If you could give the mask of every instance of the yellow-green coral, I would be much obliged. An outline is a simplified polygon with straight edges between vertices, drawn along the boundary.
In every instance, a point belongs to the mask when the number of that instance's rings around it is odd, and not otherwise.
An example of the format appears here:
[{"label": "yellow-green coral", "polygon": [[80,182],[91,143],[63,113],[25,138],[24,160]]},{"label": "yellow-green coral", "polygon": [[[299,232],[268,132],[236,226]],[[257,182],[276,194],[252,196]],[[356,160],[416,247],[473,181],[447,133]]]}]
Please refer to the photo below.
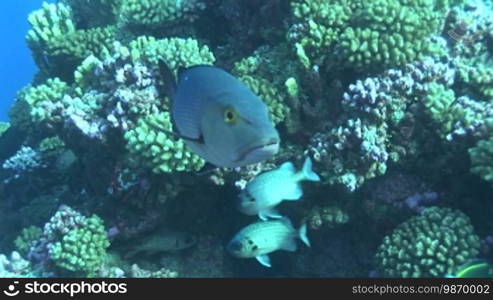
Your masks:
[{"label": "yellow-green coral", "polygon": [[270,116],[274,123],[278,123],[283,121],[286,117],[289,112],[289,108],[283,103],[282,93],[272,84],[267,80],[262,78],[250,76],[242,76],[238,78],[245,84],[257,95],[266,103]]},{"label": "yellow-green coral", "polygon": [[475,234],[469,218],[461,211],[448,208],[431,207],[424,210],[420,215],[411,218],[397,227],[392,234],[385,237],[376,254],[377,267],[382,276],[397,277],[443,277],[448,274],[454,274],[461,265],[474,258],[479,252],[480,242],[479,237]]},{"label": "yellow-green coral", "polygon": [[172,21],[181,17],[183,12],[182,9],[184,1],[176,0],[126,0],[120,1],[119,12],[119,16],[120,22],[124,24],[137,25],[157,26],[169,21]]},{"label": "yellow-green coral", "polygon": [[54,137],[49,137],[45,138],[40,142],[37,150],[39,150],[44,157],[50,157],[55,158],[59,156],[65,149],[65,142],[58,136],[52,136]]},{"label": "yellow-green coral", "polygon": [[24,255],[27,254],[31,246],[32,242],[33,242],[38,239],[42,234],[42,229],[36,226],[29,226],[29,227],[22,229],[21,234],[14,240],[14,244],[19,252]]},{"label": "yellow-green coral", "polygon": [[207,45],[200,45],[196,39],[190,38],[175,38],[155,39],[154,37],[144,36],[136,39],[129,44],[128,49],[133,61],[142,60],[147,61],[157,66],[158,62],[160,59],[164,60],[170,69],[176,74],[179,67],[187,67],[200,64],[207,65],[212,65],[215,61],[215,57]]},{"label": "yellow-green coral", "polygon": [[170,115],[167,111],[155,114],[152,114],[144,118],[139,119],[136,128],[129,131],[124,136],[127,143],[127,147],[130,161],[137,165],[149,167],[155,173],[168,173],[178,171],[195,171],[200,170],[204,163],[203,159],[188,150],[184,142],[171,134],[172,130],[172,124],[170,119]]},{"label": "yellow-green coral", "polygon": [[235,63],[233,73],[257,95],[267,104],[270,115],[274,123],[279,123],[290,117],[290,109],[286,103],[286,99],[291,96],[288,93],[288,89],[283,87],[287,79],[296,81],[295,74],[296,65],[290,64],[284,64],[282,68],[276,64],[281,63],[286,54],[282,45],[279,48],[271,50],[267,49],[259,49],[256,54],[245,58]]},{"label": "yellow-green coral", "polygon": [[50,77],[58,76],[68,81],[72,80],[73,71],[78,64],[90,54],[98,54],[113,43],[115,36],[115,30],[114,26],[79,29],[74,22],[71,8],[63,3],[49,4],[45,2],[42,9],[36,10],[30,14],[28,19],[32,27],[28,32],[26,37],[27,43],[32,52],[34,59],[40,70]]},{"label": "yellow-green coral", "polygon": [[19,94],[19,101],[25,101],[28,105],[30,109],[30,114],[32,121],[37,122],[46,120],[53,121],[60,121],[60,117],[57,113],[61,107],[63,97],[71,91],[69,85],[58,78],[50,78],[43,84],[32,87],[28,87]]},{"label": "yellow-green coral", "polygon": [[363,1],[355,0],[343,1],[300,0],[292,2],[292,12],[299,22],[291,27],[288,37],[294,42],[299,57],[306,67],[316,64],[320,65],[329,57],[328,63],[358,70],[378,69],[403,65],[440,49],[431,40],[432,35],[439,33],[447,10],[443,3],[439,3],[433,0],[419,0],[415,1],[399,0],[383,0]]},{"label": "yellow-green coral", "polygon": [[478,175],[486,181],[493,184],[493,135],[486,139],[481,140],[477,142],[476,146],[469,149],[469,154],[471,161],[471,172]]},{"label": "yellow-green coral", "polygon": [[331,229],[335,228],[347,223],[349,219],[347,212],[340,207],[335,205],[330,206],[328,205],[322,206],[316,205],[310,209],[306,217],[307,224],[309,225],[311,229],[317,230],[322,228]]},{"label": "yellow-green coral", "polygon": [[84,275],[90,275],[94,276],[96,272],[102,265],[106,256],[106,250],[110,244],[102,220],[94,214],[82,222],[80,227],[71,230],[63,236],[62,240],[54,243],[50,249],[50,256],[57,266],[72,272],[81,273]]},{"label": "yellow-green coral", "polygon": [[56,36],[48,43],[44,53],[50,56],[62,56],[69,57],[73,59],[82,60],[92,54],[97,55],[103,51],[103,49],[111,47],[115,38],[115,29],[112,25],[107,27],[99,27],[82,30],[77,30],[66,34],[62,36]]}]

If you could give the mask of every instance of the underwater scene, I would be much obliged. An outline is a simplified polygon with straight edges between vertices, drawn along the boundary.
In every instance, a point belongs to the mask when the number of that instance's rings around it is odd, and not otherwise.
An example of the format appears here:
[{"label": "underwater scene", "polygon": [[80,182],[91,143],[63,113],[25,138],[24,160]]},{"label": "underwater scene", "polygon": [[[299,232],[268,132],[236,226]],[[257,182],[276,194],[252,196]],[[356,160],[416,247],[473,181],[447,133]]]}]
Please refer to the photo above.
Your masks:
[{"label": "underwater scene", "polygon": [[22,34],[36,68],[30,83],[18,90],[8,109],[8,122],[0,122],[0,277],[359,277],[493,277],[493,0],[63,0],[44,2],[24,17],[30,29]]}]

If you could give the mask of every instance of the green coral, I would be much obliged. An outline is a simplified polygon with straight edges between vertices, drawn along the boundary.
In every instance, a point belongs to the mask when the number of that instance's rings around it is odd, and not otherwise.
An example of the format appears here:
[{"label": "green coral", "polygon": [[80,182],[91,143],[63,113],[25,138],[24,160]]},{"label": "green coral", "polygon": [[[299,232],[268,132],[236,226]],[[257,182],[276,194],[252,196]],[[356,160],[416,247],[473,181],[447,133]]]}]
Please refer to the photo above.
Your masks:
[{"label": "green coral", "polygon": [[27,43],[32,52],[33,57],[40,70],[50,77],[58,76],[67,81],[71,81],[75,67],[90,54],[100,54],[106,47],[110,47],[114,41],[116,32],[114,26],[88,28],[86,29],[78,29],[74,21],[71,8],[63,3],[50,4],[45,2],[42,8],[33,12],[29,15],[28,20],[32,27],[28,32],[26,37]]},{"label": "green coral", "polygon": [[43,84],[36,86],[29,86],[20,93],[18,97],[20,101],[24,101],[30,106],[30,115],[33,122],[39,122],[47,120],[50,121],[61,121],[61,116],[56,113],[58,113],[64,96],[71,91],[71,90],[68,84],[58,78],[50,78]]},{"label": "green coral", "polygon": [[58,36],[52,39],[45,50],[45,53],[50,56],[58,56],[69,57],[80,62],[89,55],[93,54],[97,55],[107,48],[111,47],[115,37],[115,29],[112,25],[107,27],[99,27],[82,30],[77,30],[66,34],[62,36]]},{"label": "green coral", "polygon": [[[270,115],[275,124],[291,119],[290,109],[286,100],[291,97],[295,101],[299,101],[298,97],[301,93],[299,86],[293,86],[296,81],[299,64],[293,62],[292,54],[288,50],[286,45],[280,45],[275,48],[270,48],[266,47],[260,48],[251,56],[246,57],[235,63],[232,72],[246,85],[267,104]],[[297,94],[295,98],[290,96],[289,92]],[[285,84],[289,79],[290,86],[286,88]]]},{"label": "green coral", "polygon": [[459,73],[459,77],[463,83],[469,87],[473,92],[477,93],[487,100],[493,101],[493,63],[489,63],[475,60],[460,60],[460,58],[456,64]]},{"label": "green coral", "polygon": [[307,223],[311,229],[317,230],[322,228],[331,229],[336,228],[342,225],[347,223],[349,221],[349,217],[346,211],[340,207],[335,205],[329,206],[321,206],[317,205],[310,209],[306,217]]},{"label": "green coral", "polygon": [[455,102],[455,94],[453,90],[444,86],[444,85],[434,82],[431,83],[425,84],[425,89],[427,92],[423,100],[424,102],[425,112],[430,118],[434,123],[439,124],[439,132],[443,135],[449,134],[452,128],[453,119],[449,113],[451,109],[451,105]]},{"label": "green coral", "polygon": [[52,136],[54,137],[49,137],[42,140],[39,145],[38,149],[42,154],[43,156],[48,157],[53,157],[55,158],[59,156],[65,149],[65,142],[58,136]]},{"label": "green coral", "polygon": [[316,64],[321,64],[329,57],[333,60],[341,61],[341,66],[357,70],[380,69],[389,67],[400,66],[441,50],[431,39],[432,35],[439,33],[443,24],[447,7],[442,3],[432,0],[406,1],[408,0],[340,1],[303,0],[292,2],[293,15],[301,21],[291,28],[289,36],[295,43],[298,55],[306,67]]},{"label": "green coral", "polygon": [[103,60],[112,60],[114,64],[115,62],[134,65],[138,63],[153,68],[158,74],[158,65],[160,60],[164,61],[175,75],[180,67],[184,68],[195,65],[212,65],[215,61],[215,57],[207,45],[200,45],[197,40],[190,38],[173,38],[157,39],[151,36],[141,36],[126,45],[119,42],[114,43],[113,47],[108,48],[98,56],[88,56],[78,67],[74,73],[75,82],[78,87],[77,91],[80,95],[89,90],[94,88],[101,89],[104,82],[115,80],[117,66],[111,66],[112,70],[107,70],[98,76],[94,73],[101,73],[101,68],[105,68]]},{"label": "green coral", "polygon": [[190,38],[175,38],[155,39],[154,37],[144,36],[138,38],[130,43],[128,49],[133,61],[139,60],[143,60],[157,66],[160,59],[165,61],[168,66],[175,73],[175,75],[180,66],[184,68],[199,64],[208,65],[212,65],[215,61],[215,57],[207,45],[199,45],[199,43],[196,39]]},{"label": "green coral", "polygon": [[290,40],[294,41],[297,55],[300,61],[307,69],[313,64],[320,64],[329,54],[329,49],[338,39],[341,33],[348,23],[353,12],[351,5],[341,0],[328,1],[320,0],[305,0],[301,1],[292,1],[292,12],[294,16],[304,22],[294,26],[288,34]]},{"label": "green coral", "polygon": [[493,183],[493,135],[488,138],[481,140],[477,142],[476,146],[469,149],[469,154],[471,161],[471,172],[479,176],[488,182]]},{"label": "green coral", "polygon": [[392,277],[443,277],[449,274],[455,274],[458,268],[469,260],[474,259],[479,252],[480,244],[480,239],[475,233],[468,217],[460,211],[447,208],[431,207],[426,209],[418,216],[414,216],[397,227],[391,235],[385,237],[377,252],[376,257],[377,266],[382,275]]},{"label": "green coral", "polygon": [[85,275],[94,275],[103,263],[106,256],[106,250],[110,244],[102,220],[95,215],[82,221],[80,228],[73,229],[64,235],[61,241],[55,242],[50,250],[51,258],[57,266],[72,272],[81,273]]},{"label": "green coral", "polygon": [[42,229],[36,226],[30,226],[22,230],[20,235],[14,240],[14,244],[16,248],[22,255],[26,255],[28,252],[33,242],[34,241],[40,238],[42,234]]},{"label": "green coral", "polygon": [[176,171],[199,171],[204,164],[204,160],[190,151],[182,140],[177,138],[171,134],[172,130],[172,125],[169,112],[160,112],[162,113],[152,114],[144,118],[138,120],[137,127],[125,133],[124,137],[127,142],[127,148],[129,152],[129,160],[135,164],[147,166],[155,173],[168,173]]},{"label": "green coral", "polygon": [[158,26],[170,21],[173,21],[182,17],[184,12],[184,3],[187,1],[165,0],[124,0],[119,7],[120,22],[127,25],[154,26]]},{"label": "green coral", "polygon": [[253,91],[257,95],[266,103],[270,116],[274,123],[278,123],[283,121],[289,113],[289,108],[283,102],[282,93],[272,84],[268,80],[261,78],[257,78],[250,76],[243,76],[238,78]]}]

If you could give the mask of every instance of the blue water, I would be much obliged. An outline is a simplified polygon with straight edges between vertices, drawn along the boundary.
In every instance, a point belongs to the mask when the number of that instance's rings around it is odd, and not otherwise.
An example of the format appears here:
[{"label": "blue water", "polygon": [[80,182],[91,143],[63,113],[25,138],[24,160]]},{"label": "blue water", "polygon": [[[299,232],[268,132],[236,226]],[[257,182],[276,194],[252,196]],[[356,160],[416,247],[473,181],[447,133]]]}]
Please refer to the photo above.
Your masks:
[{"label": "blue water", "polygon": [[27,17],[30,12],[41,7],[42,2],[52,2],[54,1],[31,0],[24,1],[14,0],[2,0],[0,3],[0,11],[4,13],[0,18],[0,35],[2,38],[2,46],[0,49],[0,81],[2,84],[0,90],[0,121],[4,121],[8,120],[8,110],[14,100],[17,91],[30,82],[37,69],[31,56],[25,40],[25,36],[30,27],[27,21]]}]

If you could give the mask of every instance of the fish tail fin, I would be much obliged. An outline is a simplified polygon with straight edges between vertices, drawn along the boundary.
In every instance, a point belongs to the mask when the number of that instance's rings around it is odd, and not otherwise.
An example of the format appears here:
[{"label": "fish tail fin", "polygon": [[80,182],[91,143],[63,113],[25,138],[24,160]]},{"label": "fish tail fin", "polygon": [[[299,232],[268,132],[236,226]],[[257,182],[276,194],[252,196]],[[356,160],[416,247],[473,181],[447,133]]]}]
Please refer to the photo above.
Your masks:
[{"label": "fish tail fin", "polygon": [[304,180],[315,181],[320,181],[320,177],[312,170],[312,162],[309,156],[305,160],[305,161],[302,168],[302,175]]},{"label": "fish tail fin", "polygon": [[306,223],[304,224],[301,225],[301,226],[298,230],[299,237],[303,242],[304,243],[309,247],[311,247],[310,242],[307,235],[307,227]]}]

